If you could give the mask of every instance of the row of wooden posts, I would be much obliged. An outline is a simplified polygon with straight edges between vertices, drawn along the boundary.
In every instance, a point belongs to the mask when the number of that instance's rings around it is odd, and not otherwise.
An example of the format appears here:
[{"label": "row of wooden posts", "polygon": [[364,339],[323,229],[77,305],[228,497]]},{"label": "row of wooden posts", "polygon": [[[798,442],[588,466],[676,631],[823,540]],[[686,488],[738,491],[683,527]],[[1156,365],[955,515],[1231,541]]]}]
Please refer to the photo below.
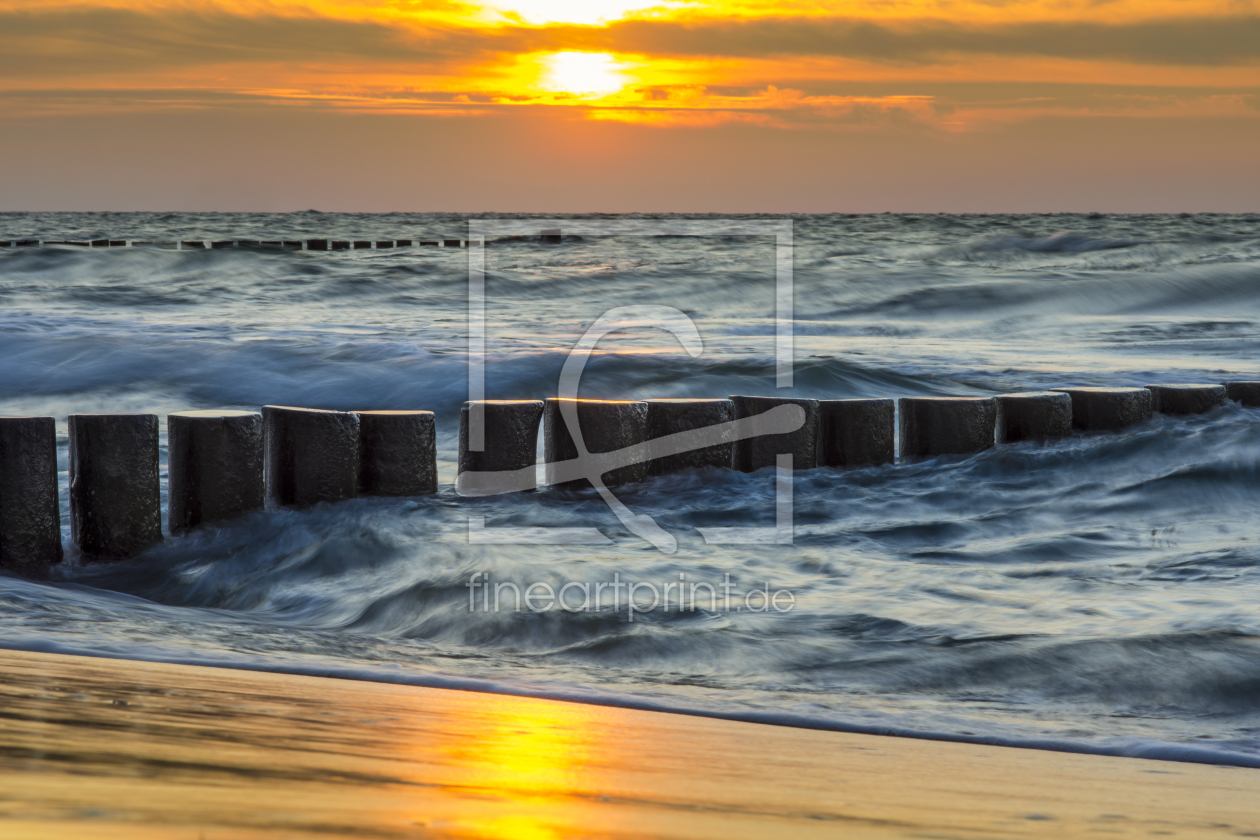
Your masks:
[{"label": "row of wooden posts", "polygon": [[0,248],[63,246],[98,248],[152,247],[174,250],[207,250],[236,248],[320,251],[361,250],[379,250],[412,247],[430,247],[463,248],[467,246],[466,240],[458,239],[415,240],[411,239],[365,240],[322,239],[257,240],[253,239],[154,241],[116,239],[66,240],[25,239],[9,240],[0,240]]},{"label": "row of wooden posts", "polygon": [[[1214,385],[1162,385],[1143,388],[1074,388],[983,397],[929,397],[829,400],[736,396],[727,399],[573,400],[585,448],[592,453],[624,452],[648,443],[648,455],[620,463],[600,477],[610,487],[661,474],[707,467],[754,471],[779,464],[781,455],[791,455],[793,468],[876,466],[895,461],[897,437],[902,460],[979,452],[996,444],[1066,437],[1075,431],[1112,431],[1149,420],[1153,412],[1188,414],[1210,411],[1231,399],[1260,408],[1260,382],[1238,381]],[[435,419],[430,411],[336,411],[267,405],[260,411],[186,411],[168,415],[168,529],[173,536],[262,509],[267,505],[300,507],[362,496],[416,496],[437,491]],[[86,559],[118,559],[136,555],[162,540],[158,416],[150,414],[74,414],[69,417],[69,494],[72,540]],[[460,413],[457,491],[470,495],[486,491],[478,476],[509,476],[512,491],[534,489],[538,426],[543,427],[547,484],[567,488],[591,486],[567,470],[579,453],[562,415],[562,399],[467,402]],[[62,559],[55,422],[51,417],[0,417],[0,567],[37,576]],[[649,442],[716,430],[704,445],[652,457]],[[800,408],[794,432],[766,433],[757,423],[788,404]],[[472,445],[474,410],[480,414],[481,446]]]}]

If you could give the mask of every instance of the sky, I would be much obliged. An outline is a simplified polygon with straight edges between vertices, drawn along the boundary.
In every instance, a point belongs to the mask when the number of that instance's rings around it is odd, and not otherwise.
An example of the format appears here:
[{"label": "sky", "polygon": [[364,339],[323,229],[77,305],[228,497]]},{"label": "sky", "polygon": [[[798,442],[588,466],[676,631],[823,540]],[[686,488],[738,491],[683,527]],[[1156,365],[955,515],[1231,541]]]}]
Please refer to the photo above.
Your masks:
[{"label": "sky", "polygon": [[406,0],[0,0],[0,210],[282,210],[520,212],[1260,212],[1260,3],[1255,0],[781,0],[495,0],[477,3]]}]

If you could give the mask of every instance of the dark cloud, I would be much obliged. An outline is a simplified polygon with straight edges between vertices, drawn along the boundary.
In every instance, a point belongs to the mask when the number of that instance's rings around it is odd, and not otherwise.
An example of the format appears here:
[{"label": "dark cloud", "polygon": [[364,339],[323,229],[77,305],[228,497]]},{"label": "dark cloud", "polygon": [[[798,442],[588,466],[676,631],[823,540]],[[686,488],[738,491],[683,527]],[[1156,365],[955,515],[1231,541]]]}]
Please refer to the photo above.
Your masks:
[{"label": "dark cloud", "polygon": [[276,63],[312,68],[391,66],[433,72],[509,54],[543,50],[584,49],[676,57],[840,57],[901,64],[924,64],[961,56],[1031,56],[1189,66],[1227,66],[1260,63],[1260,16],[1171,19],[1112,25],[1095,23],[1027,23],[981,27],[931,20],[896,25],[846,19],[788,18],[703,22],[625,21],[605,27],[565,26],[498,28],[415,28],[313,17],[241,16],[226,13],[148,12],[80,7],[58,11],[0,11],[0,77],[10,80],[41,78],[85,79],[98,74],[139,73],[210,65]]},{"label": "dark cloud", "polygon": [[351,63],[438,64],[477,52],[482,38],[476,31],[460,29],[413,31],[377,24],[311,17],[248,17],[221,13],[155,12],[85,8],[37,12],[0,12],[0,76],[15,78],[38,76],[82,76],[100,73],[135,72],[219,64],[248,63],[338,64]]},{"label": "dark cloud", "polygon": [[933,20],[895,26],[848,19],[773,18],[744,21],[681,22],[625,21],[603,30],[569,27],[567,32],[548,30],[559,41],[570,45],[580,40],[594,47],[652,55],[732,57],[829,56],[904,63],[926,63],[957,55],[1033,56],[1191,66],[1219,66],[1260,62],[1260,15],[1219,18],[1166,19],[1113,25],[1081,22],[1044,22],[978,27]]}]

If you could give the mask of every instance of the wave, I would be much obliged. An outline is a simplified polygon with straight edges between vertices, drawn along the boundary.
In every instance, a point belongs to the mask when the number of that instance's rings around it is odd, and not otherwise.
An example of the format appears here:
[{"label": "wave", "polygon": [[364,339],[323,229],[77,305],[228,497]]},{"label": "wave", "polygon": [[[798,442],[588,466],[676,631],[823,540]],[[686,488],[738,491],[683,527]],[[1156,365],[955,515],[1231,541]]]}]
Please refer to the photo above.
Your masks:
[{"label": "wave", "polygon": [[1100,237],[1080,232],[1068,231],[1041,237],[1028,235],[1008,234],[985,237],[966,245],[967,249],[982,251],[1018,250],[1039,253],[1085,253],[1093,251],[1121,249],[1152,243],[1144,240]]},{"label": "wave", "polygon": [[690,705],[647,700],[584,687],[547,688],[505,684],[494,681],[399,673],[397,669],[303,665],[258,659],[221,659],[204,656],[182,657],[154,653],[147,655],[109,653],[46,642],[32,642],[24,644],[5,643],[5,649],[47,654],[80,656],[285,674],[504,695],[670,714],[826,731],[1070,753],[1260,769],[1260,754],[1220,746],[1192,745],[1147,739],[1111,739],[1104,743],[1063,739],[1028,738],[962,733],[888,725],[873,725],[768,711],[722,711]]},{"label": "wave", "polygon": [[[427,408],[438,413],[439,494],[411,500],[362,499],[300,511],[272,510],[166,542],[140,557],[116,564],[88,565],[74,551],[45,585],[0,575],[0,644],[508,691],[782,723],[1241,764],[1258,756],[1260,633],[1250,592],[1260,573],[1253,514],[1260,497],[1260,413],[1233,405],[1192,418],[1159,417],[1129,431],[867,469],[798,471],[793,478],[794,545],[775,548],[707,545],[696,528],[776,524],[775,485],[770,473],[698,472],[658,478],[616,490],[624,504],[678,536],[679,554],[666,557],[624,531],[596,494],[552,491],[470,500],[453,495],[456,413],[467,394],[468,253],[449,249],[340,258],[243,251],[0,249],[0,412],[65,415],[72,411],[153,411],[289,403],[328,408]],[[1260,216],[795,216],[793,387],[776,390],[775,248],[768,238],[591,237],[548,246],[523,238],[486,251],[487,396],[551,396],[569,347],[609,307],[648,303],[676,306],[696,321],[705,352],[691,359],[662,331],[621,332],[602,342],[581,379],[584,396],[613,398],[778,393],[822,398],[973,394],[1085,384],[1122,385],[1252,378],[1260,341]],[[0,214],[3,232],[138,238],[384,238],[466,233],[465,215],[165,214]],[[722,580],[791,590],[798,606],[781,617],[714,608],[668,613],[469,611],[467,579],[477,571],[503,582]],[[497,546],[468,543],[468,516],[485,516],[486,527],[597,526],[611,546]]]}]

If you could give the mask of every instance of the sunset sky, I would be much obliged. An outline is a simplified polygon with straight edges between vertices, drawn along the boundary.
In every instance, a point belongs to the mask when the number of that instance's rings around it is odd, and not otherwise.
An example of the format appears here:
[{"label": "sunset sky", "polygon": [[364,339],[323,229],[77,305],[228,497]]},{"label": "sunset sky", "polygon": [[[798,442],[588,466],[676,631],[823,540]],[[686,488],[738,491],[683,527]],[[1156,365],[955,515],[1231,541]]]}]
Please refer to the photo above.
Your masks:
[{"label": "sunset sky", "polygon": [[0,145],[4,169],[0,210],[73,209],[530,211],[694,211],[731,212],[1260,210],[1260,6],[1252,0],[1120,0],[810,2],[806,0],[496,0],[486,3],[292,0],[0,0]]}]

